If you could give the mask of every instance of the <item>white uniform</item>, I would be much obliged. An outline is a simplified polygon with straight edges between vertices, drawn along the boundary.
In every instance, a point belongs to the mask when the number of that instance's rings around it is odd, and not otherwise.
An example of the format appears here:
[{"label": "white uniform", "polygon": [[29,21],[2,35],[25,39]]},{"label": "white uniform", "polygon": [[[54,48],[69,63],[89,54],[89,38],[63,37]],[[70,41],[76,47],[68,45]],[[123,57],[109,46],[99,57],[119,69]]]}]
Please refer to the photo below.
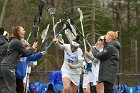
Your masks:
[{"label": "white uniform", "polygon": [[84,72],[83,77],[83,83],[82,87],[85,88],[87,88],[87,84],[89,83],[89,79],[88,81],[89,77],[88,73],[90,72]]},{"label": "white uniform", "polygon": [[71,45],[69,44],[64,44],[60,46],[63,50],[64,48],[64,62],[61,68],[62,74],[62,79],[64,77],[68,77],[74,84],[78,86],[80,82],[80,78],[81,70],[80,68],[75,69],[71,69],[68,65],[68,63],[70,63],[74,65],[78,63],[79,62],[83,61],[84,59],[82,50],[80,48],[76,48],[78,49],[74,52],[71,51]]},{"label": "white uniform", "polygon": [[[97,83],[99,76],[99,70],[100,64],[100,60],[95,58],[95,60],[94,58],[92,65],[93,63],[93,74],[94,78],[93,81],[93,85],[97,85]],[[99,50],[100,52],[104,50],[102,49]]]},{"label": "white uniform", "polygon": [[99,73],[100,60],[99,59],[97,63],[93,63],[92,67],[93,65],[92,70],[93,81],[93,85],[97,85],[97,84]]},{"label": "white uniform", "polygon": [[[99,76],[98,78],[99,74],[100,60],[95,58],[92,62],[90,59],[91,62],[89,63],[92,63],[92,69],[91,67],[92,71],[93,72],[88,71],[84,76],[83,83],[83,88],[86,88],[88,83],[92,82],[94,84],[92,85],[97,85],[97,83]],[[104,50],[102,49],[98,50],[100,51]]]},{"label": "white uniform", "polygon": [[86,88],[87,87],[87,83],[88,85],[91,81],[93,84],[93,85],[97,85],[98,78],[99,72],[99,67],[100,61],[99,59],[97,63],[94,63],[93,61],[91,69],[93,71],[89,71],[84,73],[83,82],[83,88]]}]

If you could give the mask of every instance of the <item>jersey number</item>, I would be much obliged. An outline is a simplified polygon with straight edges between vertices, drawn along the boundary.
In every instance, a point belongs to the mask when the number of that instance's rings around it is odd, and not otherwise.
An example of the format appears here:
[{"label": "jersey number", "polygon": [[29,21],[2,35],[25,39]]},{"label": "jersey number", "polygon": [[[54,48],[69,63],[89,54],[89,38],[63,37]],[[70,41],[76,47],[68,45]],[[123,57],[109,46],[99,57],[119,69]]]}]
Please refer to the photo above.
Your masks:
[{"label": "jersey number", "polygon": [[68,60],[69,63],[73,63],[73,61],[69,59]]}]

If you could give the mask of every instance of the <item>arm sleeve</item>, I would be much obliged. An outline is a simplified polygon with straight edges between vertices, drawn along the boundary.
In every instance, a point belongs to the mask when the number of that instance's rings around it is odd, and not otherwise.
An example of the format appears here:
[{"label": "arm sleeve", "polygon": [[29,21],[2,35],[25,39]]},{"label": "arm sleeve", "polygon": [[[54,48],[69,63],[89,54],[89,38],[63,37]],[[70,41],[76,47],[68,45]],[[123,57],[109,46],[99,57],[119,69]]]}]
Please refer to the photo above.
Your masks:
[{"label": "arm sleeve", "polygon": [[27,61],[34,61],[38,60],[42,57],[42,53],[41,52],[37,52],[39,53],[33,54],[27,57]]},{"label": "arm sleeve", "polygon": [[25,57],[30,55],[33,54],[34,50],[33,48],[28,49],[28,50],[24,47],[23,46],[20,40],[16,40],[12,42],[12,46],[13,46],[15,50],[19,51],[22,55],[22,57]]},{"label": "arm sleeve", "polygon": [[103,49],[104,50],[100,52],[94,47],[92,51],[94,57],[100,60],[104,60],[109,57],[114,53],[115,53],[114,47],[112,46],[107,46]]},{"label": "arm sleeve", "polygon": [[90,53],[89,58],[90,60],[94,60],[95,58],[92,53],[91,55]]},{"label": "arm sleeve", "polygon": [[99,59],[95,58],[94,59],[92,62],[94,63],[98,63],[99,61]]}]

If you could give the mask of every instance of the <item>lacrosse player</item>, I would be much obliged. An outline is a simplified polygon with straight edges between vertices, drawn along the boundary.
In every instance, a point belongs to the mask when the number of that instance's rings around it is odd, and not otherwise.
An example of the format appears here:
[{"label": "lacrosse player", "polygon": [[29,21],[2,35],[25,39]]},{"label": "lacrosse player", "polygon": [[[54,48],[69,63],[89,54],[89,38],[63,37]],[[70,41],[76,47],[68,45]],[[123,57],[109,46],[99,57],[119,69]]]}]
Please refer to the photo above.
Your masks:
[{"label": "lacrosse player", "polygon": [[61,68],[62,74],[62,80],[64,87],[63,93],[68,93],[70,91],[72,93],[76,93],[76,92],[78,88],[79,82],[80,84],[80,79],[81,69],[79,69],[83,66],[84,56],[83,58],[83,53],[80,47],[79,40],[80,40],[80,36],[78,34],[75,39],[70,42],[70,44],[65,44],[59,43],[59,39],[55,38],[53,40],[60,49],[64,50],[64,62]]}]

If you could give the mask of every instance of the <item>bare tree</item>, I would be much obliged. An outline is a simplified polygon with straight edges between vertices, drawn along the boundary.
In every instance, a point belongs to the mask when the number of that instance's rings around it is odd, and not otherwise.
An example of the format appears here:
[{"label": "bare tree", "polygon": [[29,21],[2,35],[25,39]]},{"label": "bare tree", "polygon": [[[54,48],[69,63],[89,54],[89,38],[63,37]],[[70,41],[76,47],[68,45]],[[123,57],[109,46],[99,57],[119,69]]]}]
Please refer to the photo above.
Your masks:
[{"label": "bare tree", "polygon": [[4,4],[3,5],[2,12],[0,18],[0,28],[2,26],[2,22],[4,18],[5,14],[5,10],[7,5],[8,0],[5,0]]},{"label": "bare tree", "polygon": [[127,3],[127,21],[128,25],[127,26],[129,30],[130,27],[131,18],[130,15],[130,0],[128,0]]},{"label": "bare tree", "polygon": [[96,9],[95,4],[96,4],[96,0],[93,0],[92,5],[93,3],[92,16],[93,22],[91,26],[91,30],[93,34],[92,35],[93,41],[92,39],[92,44],[95,44],[95,23],[94,25],[95,17],[95,13]]}]

